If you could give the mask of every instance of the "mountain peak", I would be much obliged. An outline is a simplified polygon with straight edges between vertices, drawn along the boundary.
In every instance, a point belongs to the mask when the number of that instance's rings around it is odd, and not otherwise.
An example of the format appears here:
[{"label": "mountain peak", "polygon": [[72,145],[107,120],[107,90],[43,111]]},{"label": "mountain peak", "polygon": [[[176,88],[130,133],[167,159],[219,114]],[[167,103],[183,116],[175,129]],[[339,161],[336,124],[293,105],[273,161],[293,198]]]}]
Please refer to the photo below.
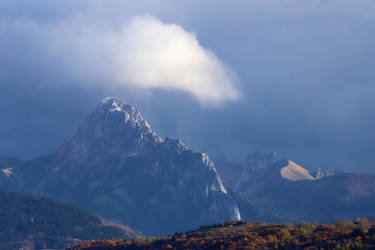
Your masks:
[{"label": "mountain peak", "polygon": [[103,105],[114,102],[114,101],[118,101],[118,98],[116,97],[111,96],[107,96],[103,98],[100,104],[101,105]]},{"label": "mountain peak", "polygon": [[[152,133],[151,127],[150,126],[147,121],[143,119],[139,111],[136,109],[131,105],[123,102],[118,99],[118,98],[110,96],[107,96],[101,101],[98,108],[94,113],[101,113],[103,114],[108,113],[111,115],[116,115],[116,113],[124,118],[124,123],[130,123],[131,127],[140,127],[149,132]],[[110,113],[115,113],[113,114]]]},{"label": "mountain peak", "polygon": [[121,110],[122,103],[115,97],[108,96],[104,98],[103,99],[99,104],[100,108],[106,109],[110,109],[112,111],[116,110],[119,111]]},{"label": "mountain peak", "polygon": [[133,106],[122,102],[117,98],[108,96],[101,101],[98,106],[88,117],[83,125],[77,131],[73,139],[74,144],[83,145],[87,148],[95,149],[94,152],[115,152],[120,153],[135,152],[144,147],[147,147],[162,143],[162,139],[153,132],[149,124]]},{"label": "mountain peak", "polygon": [[138,113],[133,106],[129,104],[121,102],[118,98],[109,96],[107,96],[100,102],[98,110],[99,111],[103,113],[108,112],[126,112],[133,113],[136,111],[136,113]]},{"label": "mountain peak", "polygon": [[[131,105],[123,103],[115,97],[107,97],[102,100],[94,111],[90,114],[71,140],[67,141],[58,151],[45,161],[44,165],[37,164],[43,168],[42,187],[47,189],[38,192],[48,194],[52,192],[60,199],[69,200],[80,206],[89,208],[105,217],[109,217],[125,222],[133,227],[146,233],[155,234],[189,230],[201,224],[211,224],[231,220],[240,220],[240,214],[236,202],[225,188],[213,164],[206,154],[188,149],[180,140],[168,137],[164,140],[154,133],[138,111]],[[10,183],[19,173],[15,171],[8,170],[0,171],[0,189],[2,182]],[[30,186],[36,186],[33,181],[40,181],[39,176],[37,180],[30,180]],[[9,178],[3,176],[9,173]]]},{"label": "mountain peak", "polygon": [[286,165],[280,169],[280,173],[282,178],[292,181],[309,180],[314,180],[316,179],[312,176],[311,175],[308,170],[305,169],[300,166],[292,161],[288,160]]}]

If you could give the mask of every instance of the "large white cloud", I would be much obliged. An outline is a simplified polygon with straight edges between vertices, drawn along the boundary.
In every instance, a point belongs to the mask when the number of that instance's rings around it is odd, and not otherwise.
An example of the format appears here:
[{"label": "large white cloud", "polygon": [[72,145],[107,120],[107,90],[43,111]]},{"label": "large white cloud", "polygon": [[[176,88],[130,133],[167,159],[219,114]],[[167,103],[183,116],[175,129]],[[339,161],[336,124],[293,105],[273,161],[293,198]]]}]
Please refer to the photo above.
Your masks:
[{"label": "large white cloud", "polygon": [[140,16],[132,19],[129,25],[124,28],[118,37],[119,49],[116,59],[116,73],[118,81],[123,82],[127,82],[138,87],[152,88],[179,89],[190,93],[194,95],[204,102],[219,102],[227,100],[235,100],[238,96],[238,92],[234,89],[232,81],[228,71],[214,53],[202,47],[194,34],[186,31],[180,26],[173,24],[165,24],[150,16]]},{"label": "large white cloud", "polygon": [[66,20],[52,27],[47,27],[44,33],[44,47],[48,49],[49,53],[62,59],[76,73],[90,75],[94,77],[101,78],[101,82],[118,87],[123,86],[140,89],[152,89],[157,88],[161,89],[183,91],[194,96],[204,105],[218,105],[224,102],[238,100],[239,94],[234,85],[234,77],[229,68],[223,64],[219,58],[211,51],[202,47],[194,33],[186,31],[183,27],[172,23],[164,23],[149,14],[131,18],[129,22],[119,27],[108,29],[108,27],[96,24],[82,25],[82,21],[77,18]]}]

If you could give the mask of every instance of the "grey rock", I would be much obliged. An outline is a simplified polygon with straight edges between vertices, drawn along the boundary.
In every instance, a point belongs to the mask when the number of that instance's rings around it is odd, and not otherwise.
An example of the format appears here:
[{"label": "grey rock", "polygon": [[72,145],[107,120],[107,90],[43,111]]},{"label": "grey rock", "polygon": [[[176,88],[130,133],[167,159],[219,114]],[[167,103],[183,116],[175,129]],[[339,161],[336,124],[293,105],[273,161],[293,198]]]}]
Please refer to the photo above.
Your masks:
[{"label": "grey rock", "polygon": [[181,141],[168,138],[164,140],[154,133],[149,125],[135,108],[112,97],[106,97],[89,116],[70,141],[68,141],[54,154],[29,161],[16,169],[11,177],[0,182],[0,188],[53,197],[93,211],[104,217],[126,224],[135,229],[148,234],[161,235],[195,228],[205,224],[211,224],[231,220],[240,220],[240,215],[237,205],[224,186],[212,162],[206,154],[188,149]]},{"label": "grey rock", "polygon": [[325,178],[329,176],[333,176],[334,174],[324,169],[320,168],[319,167],[316,171],[312,171],[311,174],[317,179],[321,179]]}]

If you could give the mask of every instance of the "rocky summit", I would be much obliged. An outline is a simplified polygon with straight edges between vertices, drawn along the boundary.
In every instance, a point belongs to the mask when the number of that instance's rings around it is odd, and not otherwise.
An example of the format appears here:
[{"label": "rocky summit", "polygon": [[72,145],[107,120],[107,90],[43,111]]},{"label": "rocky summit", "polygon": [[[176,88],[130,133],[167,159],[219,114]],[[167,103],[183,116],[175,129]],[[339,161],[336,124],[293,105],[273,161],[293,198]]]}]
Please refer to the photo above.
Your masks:
[{"label": "rocky summit", "polygon": [[144,233],[157,235],[185,231],[202,225],[240,219],[239,211],[235,201],[227,191],[207,154],[190,150],[179,140],[169,138],[163,139],[153,132],[150,126],[133,106],[124,103],[113,97],[106,97],[88,117],[72,138],[59,148],[56,153],[27,161],[10,161],[13,164],[5,164],[10,160],[4,161],[0,178],[0,188],[9,190],[53,197],[90,210],[108,219],[125,224]]}]

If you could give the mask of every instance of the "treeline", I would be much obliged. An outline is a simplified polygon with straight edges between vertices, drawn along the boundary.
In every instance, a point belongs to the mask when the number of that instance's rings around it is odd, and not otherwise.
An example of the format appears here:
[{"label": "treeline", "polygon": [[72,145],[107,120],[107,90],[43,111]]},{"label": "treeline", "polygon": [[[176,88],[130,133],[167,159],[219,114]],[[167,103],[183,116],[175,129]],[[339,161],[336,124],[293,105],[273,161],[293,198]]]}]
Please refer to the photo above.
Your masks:
[{"label": "treeline", "polygon": [[269,224],[263,223],[231,222],[207,226],[203,226],[199,229],[185,233],[178,233],[166,237],[152,238],[137,240],[128,240],[118,241],[114,240],[100,241],[94,241],[83,243],[78,246],[70,249],[74,250],[91,249],[89,250],[109,249],[212,249],[375,249],[375,225],[374,220],[366,218],[361,218],[353,221],[345,219],[341,220],[329,225],[323,224],[312,224],[305,222],[297,224]]},{"label": "treeline", "polygon": [[75,244],[79,244],[81,241],[119,238],[129,238],[128,232],[121,227],[107,224],[99,217],[85,210],[72,206],[64,204],[52,199],[43,197],[38,198],[23,194],[8,192],[0,192],[0,249],[17,249],[22,247],[34,249],[53,248],[62,248],[69,247]]}]

